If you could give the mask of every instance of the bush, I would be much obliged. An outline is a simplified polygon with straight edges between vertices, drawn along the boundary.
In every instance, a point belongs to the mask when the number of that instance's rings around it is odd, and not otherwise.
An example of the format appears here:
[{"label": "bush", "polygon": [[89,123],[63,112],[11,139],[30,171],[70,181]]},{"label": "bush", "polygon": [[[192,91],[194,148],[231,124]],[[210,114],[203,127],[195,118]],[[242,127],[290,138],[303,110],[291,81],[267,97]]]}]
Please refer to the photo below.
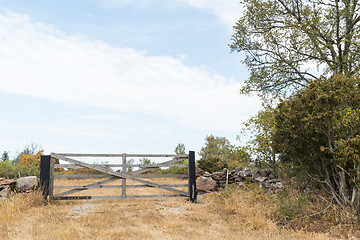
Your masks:
[{"label": "bush", "polygon": [[13,165],[11,161],[7,160],[0,162],[0,177],[7,178],[14,178],[16,175],[15,167]]},{"label": "bush", "polygon": [[225,168],[228,168],[228,164],[226,160],[221,156],[210,156],[206,158],[201,158],[197,163],[199,168],[203,169],[204,171],[213,172],[221,171]]},{"label": "bush", "polygon": [[205,147],[201,148],[199,155],[202,157],[197,162],[197,166],[205,171],[212,172],[222,171],[225,168],[235,168],[239,166],[243,163],[246,163],[250,161],[250,154],[248,153],[246,148],[242,147],[236,147],[230,144],[229,140],[224,137],[215,137],[212,135],[206,137]]},{"label": "bush", "polygon": [[344,207],[350,207],[353,213],[359,216],[360,212],[359,189],[360,177],[359,173],[360,167],[360,83],[360,79],[343,77],[335,75],[329,79],[322,78],[313,81],[305,88],[289,99],[280,103],[275,113],[275,129],[273,137],[273,143],[282,163],[286,166],[290,175],[315,183],[325,189],[337,203]]}]

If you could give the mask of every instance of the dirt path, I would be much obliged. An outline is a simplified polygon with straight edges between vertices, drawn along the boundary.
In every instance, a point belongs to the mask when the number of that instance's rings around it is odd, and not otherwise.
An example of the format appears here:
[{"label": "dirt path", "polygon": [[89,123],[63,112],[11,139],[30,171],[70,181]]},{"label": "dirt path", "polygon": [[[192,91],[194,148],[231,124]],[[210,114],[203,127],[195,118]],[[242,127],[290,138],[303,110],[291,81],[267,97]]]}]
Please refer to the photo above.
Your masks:
[{"label": "dirt path", "polygon": [[[278,240],[285,239],[329,239],[326,235],[287,231],[281,229],[269,220],[248,211],[246,206],[241,205],[240,198],[236,203],[241,211],[229,210],[224,206],[214,204],[208,198],[205,204],[192,204],[185,198],[159,198],[157,199],[125,199],[103,200],[61,201],[56,201],[44,206],[32,207],[26,211],[22,211],[20,215],[13,218],[12,222],[2,229],[0,224],[0,239],[13,239],[17,240],[38,239],[49,240],[72,239],[122,239],[131,240],[152,239],[156,240],[191,239],[207,240],[236,239],[246,238],[247,240],[258,239],[274,239]],[[91,190],[91,194],[83,192],[77,194],[101,195],[121,195],[121,189],[114,189],[107,192]],[[131,194],[161,194],[158,190],[149,188],[139,188],[128,192]],[[76,185],[73,182],[62,180],[58,185]],[[86,185],[89,182],[81,182],[77,181],[77,185]],[[167,179],[168,184],[176,183]]]},{"label": "dirt path", "polygon": [[327,239],[326,237],[308,234],[292,233],[270,228],[264,225],[262,229],[244,225],[241,221],[237,221],[228,213],[217,212],[208,204],[191,204],[183,198],[176,199],[127,199],[123,200],[59,202],[46,206],[34,208],[22,216],[13,226],[8,233],[7,239],[49,239],[53,240],[60,239],[173,239],[240,239],[246,236],[246,239]]}]

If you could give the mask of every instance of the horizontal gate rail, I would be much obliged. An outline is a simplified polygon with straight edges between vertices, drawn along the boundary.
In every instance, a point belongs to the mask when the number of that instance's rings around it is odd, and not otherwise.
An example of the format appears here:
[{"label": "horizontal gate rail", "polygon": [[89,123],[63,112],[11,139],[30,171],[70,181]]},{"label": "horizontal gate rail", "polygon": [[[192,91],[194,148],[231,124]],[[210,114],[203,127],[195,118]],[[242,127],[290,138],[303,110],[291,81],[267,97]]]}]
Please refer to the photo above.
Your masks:
[{"label": "horizontal gate rail", "polygon": [[[136,174],[130,174],[128,175],[140,178],[187,178],[188,176],[188,174],[146,174],[142,175]],[[109,175],[99,174],[95,174],[93,175],[56,175],[53,177],[58,178],[99,178],[104,178],[109,177]]]},{"label": "horizontal gate rail", "polygon": [[[181,159],[183,160],[188,159],[188,155],[167,154],[166,154],[126,154],[126,157],[142,157],[140,158],[149,157],[171,157]],[[56,153],[57,154],[55,155],[59,155],[71,157],[118,157],[118,158],[123,156],[123,154],[86,154],[68,153]],[[52,155],[55,154],[55,153],[50,154]]]},{"label": "horizontal gate rail", "polygon": [[[126,167],[131,167],[150,168],[171,167],[188,167],[188,165],[186,164],[126,164]],[[86,167],[82,167],[75,164],[55,164],[55,168],[69,168],[73,169],[84,168]],[[124,165],[122,164],[91,164],[92,166],[109,167],[121,167]]]},{"label": "horizontal gate rail", "polygon": [[[58,196],[54,196],[53,200],[75,200],[94,199],[122,199],[125,197],[121,196]],[[183,195],[126,195],[125,199],[126,198],[160,198],[165,197],[163,198],[174,197],[183,197]]]},{"label": "horizontal gate rail", "polygon": [[[123,186],[121,185],[99,185],[97,186],[58,186],[54,186],[54,189],[68,189],[85,190],[89,189],[108,188],[120,188]],[[189,185],[185,184],[162,184],[162,186],[173,187],[186,187]],[[151,186],[143,185],[126,185],[127,188],[151,188]]]},{"label": "horizontal gate rail", "polygon": [[[189,152],[189,155],[163,154],[89,154],[63,153],[53,153],[49,156],[41,156],[41,184],[43,186],[43,194],[55,200],[70,199],[102,199],[125,198],[143,198],[166,197],[189,197],[192,202],[196,197],[196,193],[194,192],[195,164],[194,152]],[[54,186],[54,178],[107,178],[100,181],[83,186]],[[111,188],[122,188],[122,196],[67,196],[78,192],[90,189],[108,189]],[[89,164],[73,158],[74,157],[111,157],[122,158],[122,164]],[[129,157],[170,157],[174,159],[162,163],[152,164],[127,164],[125,159]],[[168,191],[175,194],[145,195],[126,195],[126,188],[156,188]],[[101,174],[65,175],[54,175],[54,168],[65,168],[69,169],[86,168],[97,171]],[[185,167],[189,169],[189,174],[143,174],[161,167]],[[171,178],[189,178],[189,184],[160,184],[145,180],[143,178]],[[104,185],[120,179],[122,180],[122,185]],[[125,180],[131,180],[144,185],[127,185]],[[54,164],[54,159],[57,159],[68,162],[70,164]],[[71,189],[54,195],[53,189]],[[189,193],[175,188],[183,188],[189,186]],[[136,167],[140,169],[133,171],[126,171],[130,167]],[[178,163],[189,158],[189,164]],[[110,167],[122,168],[116,172]],[[46,172],[50,170],[50,175]]]}]

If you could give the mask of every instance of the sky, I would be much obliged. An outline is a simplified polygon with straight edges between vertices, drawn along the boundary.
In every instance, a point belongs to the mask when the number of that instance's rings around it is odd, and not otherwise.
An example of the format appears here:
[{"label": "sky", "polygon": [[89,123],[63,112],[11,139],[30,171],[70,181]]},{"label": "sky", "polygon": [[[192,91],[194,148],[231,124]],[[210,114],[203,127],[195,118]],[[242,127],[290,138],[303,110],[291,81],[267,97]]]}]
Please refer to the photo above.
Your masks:
[{"label": "sky", "polygon": [[210,134],[227,138],[235,145],[242,145],[236,140],[243,123],[260,109],[261,102],[257,97],[239,95],[239,89],[250,73],[240,62],[243,55],[230,52],[232,27],[241,14],[242,10],[238,0],[51,0],[0,0],[0,152],[10,151],[10,156],[14,156],[30,143],[41,145],[45,152],[102,153],[172,153],[179,142],[183,143],[188,151],[199,152],[205,143],[205,137]]}]

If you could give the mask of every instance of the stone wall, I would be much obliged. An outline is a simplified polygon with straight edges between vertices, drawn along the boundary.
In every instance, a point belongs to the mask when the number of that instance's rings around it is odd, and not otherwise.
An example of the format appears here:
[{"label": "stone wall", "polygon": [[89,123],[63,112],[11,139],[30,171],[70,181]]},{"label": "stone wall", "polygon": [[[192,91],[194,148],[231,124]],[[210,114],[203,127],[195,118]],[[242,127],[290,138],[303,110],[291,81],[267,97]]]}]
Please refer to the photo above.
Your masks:
[{"label": "stone wall", "polygon": [[217,172],[211,173],[205,172],[198,168],[196,173],[197,179],[197,193],[200,194],[208,192],[217,191],[223,188],[228,184],[235,184],[238,186],[242,186],[246,183],[258,183],[262,188],[267,189],[269,193],[274,193],[280,191],[284,188],[283,181],[282,179],[276,179],[270,177],[271,171],[268,169],[264,169],[252,170],[249,168],[242,168],[240,167],[233,170],[229,170],[225,168],[222,172]]},{"label": "stone wall", "polygon": [[39,181],[37,177],[35,176],[30,176],[26,177],[22,177],[17,179],[8,179],[0,178],[0,198],[5,198],[9,197],[12,193],[17,193],[30,192],[36,189],[39,185]]}]

